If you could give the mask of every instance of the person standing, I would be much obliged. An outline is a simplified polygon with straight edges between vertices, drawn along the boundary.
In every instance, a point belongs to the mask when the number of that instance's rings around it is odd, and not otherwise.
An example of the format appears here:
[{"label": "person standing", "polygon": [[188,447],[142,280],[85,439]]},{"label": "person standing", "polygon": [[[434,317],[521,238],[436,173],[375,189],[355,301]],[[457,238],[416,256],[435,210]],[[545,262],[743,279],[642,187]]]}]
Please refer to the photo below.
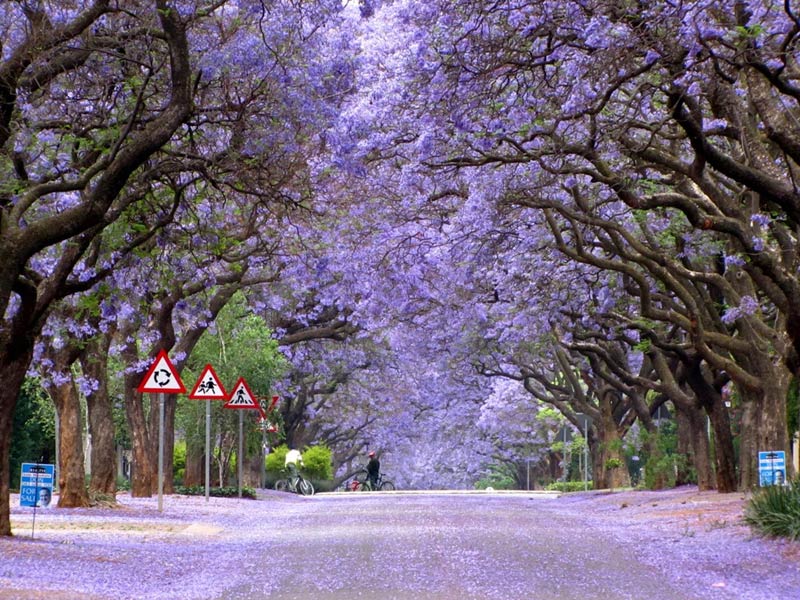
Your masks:
[{"label": "person standing", "polygon": [[366,466],[367,473],[371,488],[374,490],[378,490],[378,482],[380,471],[380,462],[376,456],[375,451],[369,451],[369,460]]}]

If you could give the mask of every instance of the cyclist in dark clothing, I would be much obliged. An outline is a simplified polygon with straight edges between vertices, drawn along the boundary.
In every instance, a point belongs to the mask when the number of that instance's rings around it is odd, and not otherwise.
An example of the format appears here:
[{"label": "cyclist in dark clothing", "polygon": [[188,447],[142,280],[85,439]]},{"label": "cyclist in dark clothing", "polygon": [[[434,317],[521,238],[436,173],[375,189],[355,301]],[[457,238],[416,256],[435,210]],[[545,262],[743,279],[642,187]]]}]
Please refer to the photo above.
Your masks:
[{"label": "cyclist in dark clothing", "polygon": [[369,460],[366,466],[369,481],[373,490],[377,490],[378,482],[380,471],[380,461],[376,457],[376,453],[372,450],[369,454]]}]

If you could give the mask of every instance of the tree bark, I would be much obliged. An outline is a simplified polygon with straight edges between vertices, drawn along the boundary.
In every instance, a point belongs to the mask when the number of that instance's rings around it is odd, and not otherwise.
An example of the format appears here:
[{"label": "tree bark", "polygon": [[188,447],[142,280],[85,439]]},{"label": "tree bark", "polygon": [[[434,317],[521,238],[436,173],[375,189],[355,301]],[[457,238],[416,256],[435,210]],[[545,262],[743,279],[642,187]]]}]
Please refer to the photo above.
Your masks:
[{"label": "tree bark", "polygon": [[[152,465],[149,454],[150,443],[150,437],[145,416],[142,394],[136,391],[142,374],[130,371],[126,373],[124,387],[126,414],[132,446],[131,491],[132,497],[152,497]],[[122,354],[125,364],[130,367],[138,361],[138,354],[134,345],[128,344],[122,349]]]},{"label": "tree bark", "polygon": [[766,451],[784,451],[787,458],[787,468],[790,463],[789,437],[786,425],[786,395],[788,391],[788,381],[785,385],[778,376],[764,382],[764,391],[752,392],[744,389],[740,390],[744,409],[743,414],[740,447],[740,459],[741,485],[744,490],[760,486],[758,467],[758,453]]},{"label": "tree bark", "polygon": [[[601,437],[599,466],[602,468],[600,477],[596,477],[603,482],[603,487],[611,489],[630,486],[631,483],[623,452],[623,444],[619,429],[613,413],[614,393],[607,392],[599,394],[601,419],[599,431]],[[613,464],[619,464],[615,467],[609,467]]]},{"label": "tree bark", "polygon": [[55,406],[58,416],[59,461],[58,470],[59,499],[58,506],[68,508],[89,506],[89,496],[86,487],[85,457],[83,443],[84,430],[79,393],[72,375],[72,368],[80,354],[79,346],[73,339],[60,348],[48,347],[46,355],[52,362],[52,377],[44,384]]},{"label": "tree bark", "polygon": [[708,422],[703,412],[697,407],[693,407],[686,414],[690,431],[698,489],[702,491],[706,491],[713,490],[715,479],[712,470],[712,463],[710,457],[710,446],[708,434]]},{"label": "tree bark", "polygon": [[202,445],[192,441],[191,438],[187,438],[186,463],[184,477],[184,486],[191,487],[205,485],[205,461],[204,442]]},{"label": "tree bark", "polygon": [[92,440],[91,457],[91,475],[89,487],[90,491],[109,496],[115,497],[117,489],[116,484],[116,465],[115,430],[112,405],[108,393],[108,376],[107,369],[108,353],[111,340],[111,334],[101,334],[89,342],[81,356],[80,360],[84,375],[96,381],[97,387],[93,392],[87,395],[87,409],[90,435]]},{"label": "tree bark", "polygon": [[[263,470],[262,454],[260,450],[252,456],[245,456],[244,468],[243,472],[244,484],[249,487],[256,488],[261,487],[261,482]],[[245,455],[247,455],[247,451],[245,448]]]},{"label": "tree bark", "polygon": [[48,391],[55,404],[59,419],[59,495],[58,508],[66,508],[85,507],[89,506],[89,498],[86,483],[83,443],[83,428],[79,396],[74,381],[71,379],[65,383],[48,385]]},{"label": "tree bark", "polygon": [[13,417],[18,398],[18,393],[21,388],[32,357],[33,342],[29,340],[16,346],[13,352],[0,355],[0,371],[3,375],[3,384],[0,388],[0,536],[11,536],[10,509],[10,457]]},{"label": "tree bark", "polygon": [[164,493],[169,494],[174,493],[174,456],[175,434],[175,419],[177,403],[177,396],[174,394],[166,394],[164,401],[164,445],[163,449],[164,457],[164,471],[163,475],[164,479],[163,488]]},{"label": "tree bark", "polygon": [[738,483],[734,444],[729,413],[722,397],[718,395],[707,409],[707,413],[711,423],[712,430],[714,434],[714,455],[717,491],[721,493],[730,493],[738,490]]}]

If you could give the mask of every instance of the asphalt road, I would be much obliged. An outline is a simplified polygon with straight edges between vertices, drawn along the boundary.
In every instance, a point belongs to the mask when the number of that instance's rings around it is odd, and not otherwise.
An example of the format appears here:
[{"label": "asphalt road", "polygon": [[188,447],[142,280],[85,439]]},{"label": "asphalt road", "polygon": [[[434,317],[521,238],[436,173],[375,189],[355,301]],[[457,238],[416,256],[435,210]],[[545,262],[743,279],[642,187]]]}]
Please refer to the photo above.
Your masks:
[{"label": "asphalt road", "polygon": [[266,545],[273,556],[253,577],[253,581],[221,592],[217,598],[258,599],[447,599],[530,598],[539,600],[634,599],[686,600],[697,597],[691,589],[675,589],[649,566],[639,563],[629,548],[587,529],[585,523],[544,508],[553,501],[531,495],[501,496],[479,495],[365,495],[353,493],[335,497],[321,495],[284,506],[284,519],[264,538],[253,540],[250,553]]},{"label": "asphalt road", "polygon": [[163,512],[157,509],[156,500],[121,497],[119,508],[41,510],[38,515],[34,539],[31,509],[13,508],[14,538],[0,539],[0,600],[290,600],[401,600],[797,600],[800,596],[800,544],[756,538],[741,522],[742,496],[680,491],[572,494],[558,498],[530,493],[348,493],[307,497],[262,490],[260,500],[171,496],[165,499]]}]

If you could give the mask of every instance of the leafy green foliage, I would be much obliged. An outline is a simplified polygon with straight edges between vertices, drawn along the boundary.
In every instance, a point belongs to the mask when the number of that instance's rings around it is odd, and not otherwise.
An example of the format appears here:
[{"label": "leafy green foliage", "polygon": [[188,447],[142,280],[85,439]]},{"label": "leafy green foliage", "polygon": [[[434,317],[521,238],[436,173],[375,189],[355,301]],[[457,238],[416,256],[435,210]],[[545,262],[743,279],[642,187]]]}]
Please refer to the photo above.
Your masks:
[{"label": "leafy green foliage", "polygon": [[[246,381],[250,389],[259,401],[270,396],[273,382],[278,378],[286,367],[286,361],[279,351],[271,331],[263,319],[251,311],[243,294],[238,292],[216,317],[214,330],[210,329],[205,332],[192,352],[183,375],[184,382],[195,382],[207,364],[211,364],[226,391],[230,393],[240,377]],[[206,402],[181,398],[176,419],[189,447],[194,448],[205,447],[205,420]],[[239,411],[223,409],[223,401],[211,401],[211,409],[213,433],[212,438],[217,441],[222,440],[227,445],[222,455],[219,448],[212,449],[213,457],[225,456],[234,449],[238,435]],[[260,451],[262,436],[253,413],[249,410],[245,420],[245,439],[246,455],[252,455]],[[232,456],[225,468],[229,470],[235,468],[236,462]]]},{"label": "leafy green foliage", "polygon": [[332,452],[327,446],[321,445],[317,445],[307,448],[303,453],[303,459],[305,466],[304,471],[308,477],[314,480],[327,480],[331,479],[333,475],[332,458]]},{"label": "leafy green foliage", "polygon": [[176,441],[174,446],[173,455],[173,459],[174,477],[176,482],[183,482],[183,478],[185,473],[186,463],[186,445],[185,441]]},{"label": "leafy green foliage", "polygon": [[517,487],[516,482],[513,476],[505,465],[491,465],[489,474],[475,483],[475,489],[485,489],[489,488],[498,489],[514,489]]},{"label": "leafy green foliage", "polygon": [[745,511],[745,521],[762,534],[771,537],[785,537],[795,541],[800,539],[800,480],[796,480],[788,486],[772,486],[763,488],[756,492],[748,504]]},{"label": "leafy green foliage", "polygon": [[648,442],[644,445],[650,449],[650,453],[646,454],[644,486],[648,489],[663,489],[675,486],[678,474],[688,469],[688,458],[678,452],[677,443],[676,424],[672,421],[667,421],[649,439],[645,432],[642,437]]},{"label": "leafy green foliage", "polygon": [[[302,453],[304,466],[302,470],[306,477],[315,481],[323,481],[332,479],[333,474],[332,459],[332,451],[324,445],[317,445],[306,448]],[[277,479],[283,476],[285,458],[289,448],[285,443],[273,449],[266,459],[266,468],[268,475]]]},{"label": "leafy green foliage", "polygon": [[283,473],[285,458],[289,449],[287,445],[283,444],[273,449],[266,459],[266,469],[268,474],[276,479],[281,477]]},{"label": "leafy green foliage", "polygon": [[25,379],[14,414],[12,429],[10,457],[11,489],[18,489],[22,462],[33,462],[40,461],[51,464],[55,462],[55,409],[52,403],[37,381],[33,379]]},{"label": "leafy green foliage", "polygon": [[592,489],[592,482],[590,481],[585,485],[583,481],[569,481],[565,482],[554,482],[546,486],[546,491],[574,492],[583,491],[586,489]]}]

